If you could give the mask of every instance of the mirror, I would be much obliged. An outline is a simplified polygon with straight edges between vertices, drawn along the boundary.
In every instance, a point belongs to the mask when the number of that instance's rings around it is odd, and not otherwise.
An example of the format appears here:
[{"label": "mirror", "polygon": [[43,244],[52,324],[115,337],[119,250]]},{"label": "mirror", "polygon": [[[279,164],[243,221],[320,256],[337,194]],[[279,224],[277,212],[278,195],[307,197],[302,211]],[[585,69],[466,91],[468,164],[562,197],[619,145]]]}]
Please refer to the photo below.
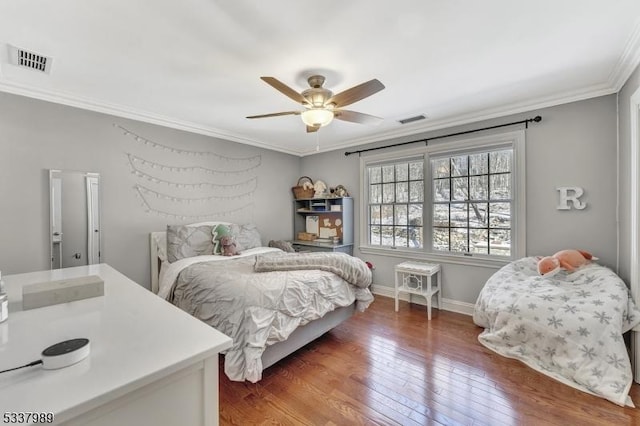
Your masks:
[{"label": "mirror", "polygon": [[49,175],[50,203],[50,231],[51,253],[51,269],[55,269],[99,263],[101,255],[100,243],[101,239],[100,218],[100,178],[99,173],[70,171],[50,170]]}]

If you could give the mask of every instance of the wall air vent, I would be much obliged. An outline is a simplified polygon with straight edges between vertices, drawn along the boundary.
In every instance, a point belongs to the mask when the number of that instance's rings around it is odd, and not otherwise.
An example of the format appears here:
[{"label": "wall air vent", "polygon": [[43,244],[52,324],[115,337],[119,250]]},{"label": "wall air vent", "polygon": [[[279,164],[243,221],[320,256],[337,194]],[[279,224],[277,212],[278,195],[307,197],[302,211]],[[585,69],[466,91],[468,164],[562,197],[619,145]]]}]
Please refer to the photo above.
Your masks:
[{"label": "wall air vent", "polygon": [[52,58],[33,52],[28,51],[8,44],[9,54],[9,63],[16,66],[33,70],[49,74],[52,62]]},{"label": "wall air vent", "polygon": [[427,118],[425,115],[421,114],[416,116],[415,116],[399,120],[397,121],[400,123],[404,125],[404,124],[408,124],[414,122],[426,119]]}]

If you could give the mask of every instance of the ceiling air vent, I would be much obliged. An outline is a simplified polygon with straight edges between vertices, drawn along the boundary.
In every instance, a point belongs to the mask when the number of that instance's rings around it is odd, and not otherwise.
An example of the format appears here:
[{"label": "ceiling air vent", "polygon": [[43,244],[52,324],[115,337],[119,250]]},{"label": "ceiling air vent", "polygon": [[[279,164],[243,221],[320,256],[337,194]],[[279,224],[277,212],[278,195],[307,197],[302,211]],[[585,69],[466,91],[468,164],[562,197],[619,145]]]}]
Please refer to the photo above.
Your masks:
[{"label": "ceiling air vent", "polygon": [[52,58],[33,52],[28,51],[14,46],[8,45],[10,64],[23,68],[25,68],[49,74],[51,68]]},{"label": "ceiling air vent", "polygon": [[399,120],[397,121],[400,123],[404,125],[404,124],[408,124],[414,122],[426,119],[427,118],[425,115],[421,114],[415,116]]}]

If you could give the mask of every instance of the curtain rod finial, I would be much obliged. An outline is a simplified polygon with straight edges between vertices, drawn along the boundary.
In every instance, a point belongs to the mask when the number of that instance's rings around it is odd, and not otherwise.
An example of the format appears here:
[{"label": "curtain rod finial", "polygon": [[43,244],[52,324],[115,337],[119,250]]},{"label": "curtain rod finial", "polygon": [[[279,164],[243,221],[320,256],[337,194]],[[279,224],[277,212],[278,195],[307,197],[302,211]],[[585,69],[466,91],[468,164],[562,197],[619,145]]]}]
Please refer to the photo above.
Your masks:
[{"label": "curtain rod finial", "polygon": [[539,116],[534,117],[533,120],[533,121],[537,123],[538,122],[542,121],[542,117],[538,115]]}]

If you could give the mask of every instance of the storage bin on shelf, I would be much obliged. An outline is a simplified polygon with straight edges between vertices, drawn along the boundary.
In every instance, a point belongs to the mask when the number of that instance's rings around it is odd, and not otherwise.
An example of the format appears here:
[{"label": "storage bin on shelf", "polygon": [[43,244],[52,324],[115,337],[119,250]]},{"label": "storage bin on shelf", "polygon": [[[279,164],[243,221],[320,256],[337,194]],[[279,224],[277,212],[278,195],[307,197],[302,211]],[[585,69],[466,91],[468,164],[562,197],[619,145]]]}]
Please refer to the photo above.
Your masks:
[{"label": "storage bin on shelf", "polygon": [[316,239],[317,237],[317,235],[312,233],[303,232],[299,232],[297,235],[297,240],[306,241],[312,241]]},{"label": "storage bin on shelf", "polygon": [[[292,187],[292,189],[295,199],[313,198],[315,191],[313,187],[313,181],[308,176],[303,176],[299,178],[296,186]],[[304,185],[305,181],[311,184],[311,188],[305,188]]]}]

